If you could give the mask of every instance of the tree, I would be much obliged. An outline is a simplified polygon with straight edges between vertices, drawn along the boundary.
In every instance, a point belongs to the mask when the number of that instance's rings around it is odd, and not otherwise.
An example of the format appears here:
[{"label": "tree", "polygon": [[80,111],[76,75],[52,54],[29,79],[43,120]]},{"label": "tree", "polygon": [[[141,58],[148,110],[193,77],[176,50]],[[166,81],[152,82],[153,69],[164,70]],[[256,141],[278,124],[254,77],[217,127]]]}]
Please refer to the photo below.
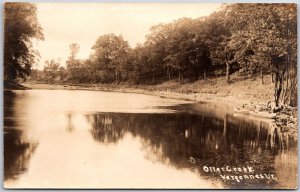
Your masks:
[{"label": "tree", "polygon": [[150,32],[146,37],[146,41],[144,44],[144,54],[146,54],[147,58],[146,62],[143,63],[144,67],[145,67],[147,72],[146,77],[150,78],[152,82],[152,84],[155,83],[155,78],[161,76],[166,76],[168,77],[164,79],[169,79],[169,81],[172,77],[172,67],[167,64],[166,60],[167,52],[167,44],[169,40],[171,32],[173,28],[173,23],[168,23],[170,24],[160,24],[150,27]]},{"label": "tree", "polygon": [[199,41],[199,38],[196,38],[198,30],[197,29],[197,21],[189,18],[182,18],[171,23],[166,24],[162,24],[156,25],[150,28],[150,34],[147,35],[147,40],[145,45],[149,51],[149,58],[147,64],[151,74],[152,74],[152,81],[154,82],[155,77],[161,77],[162,72],[166,71],[166,76],[165,80],[169,80],[173,79],[175,73],[180,81],[185,78],[188,79],[197,79],[201,76],[205,79],[207,66],[210,62],[208,59],[208,52],[202,41]]},{"label": "tree", "polygon": [[194,36],[190,36],[191,23],[191,19],[186,18],[182,18],[174,22],[173,23],[172,31],[170,31],[170,36],[167,42],[166,49],[166,56],[165,60],[168,64],[168,66],[171,66],[174,70],[178,72],[178,79],[180,82],[183,78],[183,72],[188,68],[189,64],[189,42],[193,37]]},{"label": "tree", "polygon": [[[97,68],[97,70],[99,70],[105,73],[105,75],[102,80],[107,81],[111,81],[111,78],[115,81],[115,83],[119,82],[121,80],[123,68],[126,63],[129,49],[130,49],[127,41],[125,41],[121,35],[118,36],[114,34],[107,34],[99,37],[95,43],[92,47],[94,51],[91,57]],[[114,77],[108,77],[110,73],[114,73]]]},{"label": "tree", "polygon": [[32,43],[32,39],[43,40],[44,38],[41,27],[38,21],[36,13],[37,9],[35,5],[30,3],[12,2],[7,2],[4,6],[4,80],[16,80],[16,78],[25,78],[30,74],[32,65],[37,61],[38,52],[33,49]]},{"label": "tree", "polygon": [[[202,37],[205,41],[209,50],[210,59],[213,65],[217,66],[220,65],[225,65],[226,79],[227,83],[230,83],[230,76],[232,72],[232,65],[238,63],[238,61],[248,49],[247,46],[233,47],[231,42],[233,34],[239,31],[245,24],[242,22],[238,23],[240,18],[231,15],[231,13],[235,13],[230,6],[225,6],[219,11],[214,13],[207,17],[203,21],[203,33]],[[241,43],[240,45],[246,45]]]},{"label": "tree", "polygon": [[69,45],[70,51],[70,55],[67,61],[67,68],[76,68],[76,63],[79,63],[77,62],[76,61],[76,57],[78,52],[79,52],[80,47],[77,43],[73,43]]},{"label": "tree", "polygon": [[128,69],[128,79],[130,83],[136,83],[134,84],[141,83],[145,83],[147,79],[146,76],[149,72],[147,68],[149,56],[149,50],[144,46],[140,44],[138,44],[135,48],[130,50],[128,57],[128,63],[130,63],[126,69],[127,71]]},{"label": "tree", "polygon": [[76,57],[79,51],[80,47],[77,43],[73,43],[69,45],[70,51],[70,55],[67,61],[66,62],[67,65],[68,79],[74,81],[79,81],[79,76],[81,76],[81,65],[83,63],[79,61],[81,60],[76,59]]},{"label": "tree", "polygon": [[48,81],[51,82],[55,81],[55,79],[59,77],[58,71],[59,71],[60,64],[54,60],[49,60],[51,61],[45,61],[45,63],[44,70],[43,70],[45,75],[45,79],[46,77]]},{"label": "tree", "polygon": [[233,27],[240,30],[233,31],[229,40],[226,45],[239,63],[245,63],[246,60],[250,61],[251,68],[258,68],[261,72],[261,76],[263,76],[263,71],[271,67],[271,73],[275,76],[274,83],[274,98],[276,106],[280,104],[286,104],[291,100],[291,96],[296,94],[295,93],[297,83],[296,78],[296,36],[297,38],[296,25],[296,4],[232,4],[227,7],[227,15],[233,23]]}]

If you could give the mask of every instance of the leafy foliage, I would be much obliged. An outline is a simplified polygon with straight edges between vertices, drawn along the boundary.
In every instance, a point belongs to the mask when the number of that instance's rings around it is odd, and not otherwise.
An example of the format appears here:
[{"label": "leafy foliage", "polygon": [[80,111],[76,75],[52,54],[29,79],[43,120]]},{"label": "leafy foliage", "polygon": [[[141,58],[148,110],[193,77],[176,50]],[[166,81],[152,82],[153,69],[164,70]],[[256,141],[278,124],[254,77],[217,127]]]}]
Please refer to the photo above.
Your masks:
[{"label": "leafy foliage", "polygon": [[[117,82],[121,80],[122,76],[126,76],[126,69],[125,69],[129,47],[128,42],[124,40],[122,36],[117,36],[113,34],[108,34],[99,37],[96,42],[92,48],[94,51],[91,57],[95,67],[98,71],[103,71],[106,75],[107,76],[100,77],[100,81],[103,82],[107,81],[111,83],[114,79],[116,83]],[[111,74],[115,74],[112,77]]]},{"label": "leafy foliage", "polygon": [[88,60],[80,61],[75,58],[79,48],[76,44],[71,44],[71,55],[68,61],[73,67],[67,67],[67,74],[72,76],[68,80],[74,82],[111,83],[127,82],[137,84],[153,84],[171,80],[182,82],[193,81],[226,74],[227,83],[231,83],[230,75],[236,71],[239,75],[256,76],[260,77],[263,84],[265,74],[271,74],[274,82],[274,101],[277,106],[284,104],[296,105],[297,87],[297,13],[295,4],[246,4],[232,4],[224,5],[222,9],[206,17],[194,19],[186,18],[181,18],[170,23],[160,24],[151,27],[144,44],[139,44],[134,48],[130,48],[127,41],[121,36],[110,34],[100,36],[92,47],[93,51]]},{"label": "leafy foliage", "polygon": [[37,61],[38,52],[33,49],[32,43],[32,39],[44,40],[44,38],[40,24],[38,22],[36,14],[36,9],[35,5],[28,3],[19,3],[7,2],[4,6],[4,13],[5,15],[4,22],[4,78],[7,80],[14,80],[17,78],[24,78],[30,74],[31,68],[33,64]]}]

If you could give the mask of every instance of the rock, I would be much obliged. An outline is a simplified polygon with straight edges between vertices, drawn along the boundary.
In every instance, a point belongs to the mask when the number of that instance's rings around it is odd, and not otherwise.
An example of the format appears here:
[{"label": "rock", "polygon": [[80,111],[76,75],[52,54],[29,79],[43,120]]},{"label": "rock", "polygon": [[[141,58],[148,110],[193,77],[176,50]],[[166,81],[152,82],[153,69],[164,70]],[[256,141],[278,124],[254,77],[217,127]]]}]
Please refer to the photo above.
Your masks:
[{"label": "rock", "polygon": [[190,161],[192,164],[196,163],[196,160],[192,157],[190,157]]},{"label": "rock", "polygon": [[275,107],[272,109],[273,113],[276,113],[282,110],[282,107]]}]

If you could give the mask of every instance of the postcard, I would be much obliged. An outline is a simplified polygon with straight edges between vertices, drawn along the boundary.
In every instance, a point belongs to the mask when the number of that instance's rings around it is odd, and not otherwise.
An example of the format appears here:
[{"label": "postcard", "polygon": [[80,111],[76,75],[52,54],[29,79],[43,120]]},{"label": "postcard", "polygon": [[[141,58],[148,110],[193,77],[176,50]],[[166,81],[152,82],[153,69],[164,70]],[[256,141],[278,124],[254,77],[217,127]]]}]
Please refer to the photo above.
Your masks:
[{"label": "postcard", "polygon": [[77,3],[6,2],[4,6],[4,56],[3,60],[4,78],[4,112],[3,143],[4,175],[3,186],[7,189],[296,189],[298,185],[298,158],[297,154],[298,126],[297,91],[297,5],[289,3],[232,3],[228,4],[212,3]]}]

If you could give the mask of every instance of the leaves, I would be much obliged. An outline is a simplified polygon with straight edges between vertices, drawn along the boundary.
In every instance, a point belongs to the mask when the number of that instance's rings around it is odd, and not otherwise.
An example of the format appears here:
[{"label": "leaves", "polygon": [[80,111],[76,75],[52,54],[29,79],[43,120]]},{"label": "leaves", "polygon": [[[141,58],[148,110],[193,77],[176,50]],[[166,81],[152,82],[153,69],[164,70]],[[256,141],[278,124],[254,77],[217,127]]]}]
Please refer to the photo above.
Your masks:
[{"label": "leaves", "polygon": [[[93,60],[94,65],[98,70],[103,71],[108,73],[111,72],[115,73],[115,81],[117,82],[120,77],[122,74],[120,73],[125,73],[125,67],[127,60],[129,50],[129,46],[127,41],[125,41],[121,35],[117,36],[114,34],[107,34],[99,37],[96,42],[93,46],[92,48],[94,51],[90,57],[94,59]],[[112,79],[108,79],[109,82]]]},{"label": "leaves", "polygon": [[34,4],[28,3],[15,3],[9,2],[4,4],[4,34],[5,38],[4,45],[4,78],[7,80],[14,80],[17,78],[24,78],[29,75],[31,70],[31,66],[37,61],[38,57],[37,52],[33,50],[32,43],[32,39],[44,40],[44,38],[40,24],[38,22],[36,14],[36,8]]}]

